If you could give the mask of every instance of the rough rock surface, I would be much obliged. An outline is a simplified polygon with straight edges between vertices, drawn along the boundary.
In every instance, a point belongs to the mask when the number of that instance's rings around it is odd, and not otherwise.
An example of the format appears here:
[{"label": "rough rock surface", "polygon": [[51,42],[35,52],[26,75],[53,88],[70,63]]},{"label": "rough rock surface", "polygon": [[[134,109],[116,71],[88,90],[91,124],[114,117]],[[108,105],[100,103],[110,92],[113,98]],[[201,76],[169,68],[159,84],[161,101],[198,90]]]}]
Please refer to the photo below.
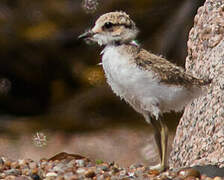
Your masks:
[{"label": "rough rock surface", "polygon": [[170,158],[170,167],[178,167],[209,164],[216,164],[220,167],[224,167],[224,90],[224,14],[224,0],[207,0],[203,6],[199,8],[194,20],[194,27],[190,30],[188,45],[188,56],[186,60],[186,69],[198,78],[207,78],[212,79],[212,83],[208,88],[207,94],[197,99],[186,107],[182,118],[177,129],[176,136],[174,140],[173,147]]}]

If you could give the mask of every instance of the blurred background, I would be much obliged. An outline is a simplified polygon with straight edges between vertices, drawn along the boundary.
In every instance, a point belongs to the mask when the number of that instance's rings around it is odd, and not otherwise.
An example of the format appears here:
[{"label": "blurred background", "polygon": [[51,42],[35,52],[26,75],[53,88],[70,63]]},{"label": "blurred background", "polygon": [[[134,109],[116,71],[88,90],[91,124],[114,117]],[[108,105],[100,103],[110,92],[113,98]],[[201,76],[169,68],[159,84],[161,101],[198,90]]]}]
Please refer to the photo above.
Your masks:
[{"label": "blurred background", "polygon": [[[76,38],[87,29],[93,26],[96,19],[103,13],[118,10],[123,10],[129,14],[140,30],[138,41],[143,47],[152,52],[163,56],[180,66],[184,67],[187,50],[186,45],[189,31],[193,25],[193,20],[198,8],[203,4],[205,0],[91,0],[1,0],[0,5],[0,148],[0,155],[12,158],[29,158],[38,159],[52,156],[56,153],[63,151],[71,153],[78,153],[96,159],[101,159],[107,161],[115,161],[125,166],[135,163],[143,162],[147,164],[154,163],[158,160],[152,134],[151,126],[146,123],[143,118],[124,102],[114,95],[106,83],[102,67],[97,65],[101,61],[100,53],[102,49],[96,45],[87,45]],[[166,119],[171,130],[170,145],[181,114],[167,114]],[[38,141],[42,138],[47,142],[42,145],[38,145]]]}]

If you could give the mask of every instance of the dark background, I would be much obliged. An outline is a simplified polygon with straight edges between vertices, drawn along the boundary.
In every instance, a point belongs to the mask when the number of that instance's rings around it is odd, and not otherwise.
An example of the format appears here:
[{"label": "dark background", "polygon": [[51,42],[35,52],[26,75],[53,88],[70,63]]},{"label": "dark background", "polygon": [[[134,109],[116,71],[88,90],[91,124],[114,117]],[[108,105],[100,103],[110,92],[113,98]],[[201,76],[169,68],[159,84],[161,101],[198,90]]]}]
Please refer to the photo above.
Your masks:
[{"label": "dark background", "polygon": [[[94,21],[103,13],[118,10],[123,10],[129,14],[140,30],[138,41],[144,48],[164,57],[177,64],[184,67],[187,50],[187,40],[189,31],[193,24],[193,19],[198,7],[202,5],[205,0],[98,0],[98,6],[96,0],[18,0],[1,0],[0,5],[0,124],[0,134],[18,137],[25,133],[34,133],[38,131],[46,131],[67,133],[81,133],[95,130],[99,131],[105,128],[133,127],[140,130],[147,125],[140,116],[124,102],[114,95],[106,83],[101,66],[97,66],[101,59],[100,54],[101,48],[96,45],[88,45],[77,39],[78,35],[94,25]],[[175,130],[180,115],[170,114],[166,117],[171,129]]]}]

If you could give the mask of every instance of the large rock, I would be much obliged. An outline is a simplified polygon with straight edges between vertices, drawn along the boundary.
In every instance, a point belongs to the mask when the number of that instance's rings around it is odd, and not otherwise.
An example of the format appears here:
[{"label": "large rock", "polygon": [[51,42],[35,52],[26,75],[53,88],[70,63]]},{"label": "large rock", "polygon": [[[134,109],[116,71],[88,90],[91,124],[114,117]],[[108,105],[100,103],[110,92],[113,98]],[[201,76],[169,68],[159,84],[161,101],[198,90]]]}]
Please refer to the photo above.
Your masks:
[{"label": "large rock", "polygon": [[174,140],[173,147],[170,158],[170,166],[173,167],[188,166],[210,164],[215,164],[221,167],[224,167],[224,94],[224,19],[224,0],[207,0],[203,6],[199,8],[194,20],[194,27],[190,30],[188,45],[188,56],[186,60],[186,69],[198,78],[206,78],[213,79],[206,95],[199,98],[187,106],[177,129],[176,136]]}]

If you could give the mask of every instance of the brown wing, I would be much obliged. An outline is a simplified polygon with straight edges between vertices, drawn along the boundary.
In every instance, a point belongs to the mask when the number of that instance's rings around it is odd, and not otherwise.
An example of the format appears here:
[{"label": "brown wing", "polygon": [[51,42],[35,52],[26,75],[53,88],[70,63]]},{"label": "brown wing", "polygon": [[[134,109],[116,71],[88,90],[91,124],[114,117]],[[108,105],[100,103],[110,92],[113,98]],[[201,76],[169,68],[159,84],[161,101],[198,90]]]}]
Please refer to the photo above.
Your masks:
[{"label": "brown wing", "polygon": [[202,80],[203,79],[198,79],[189,74],[186,73],[184,69],[175,65],[163,58],[159,56],[152,54],[147,51],[143,49],[139,49],[138,53],[136,55],[135,60],[138,66],[143,69],[146,70],[152,70],[160,76],[161,80],[161,82],[169,84],[177,85],[190,86],[194,85],[199,86],[205,85],[210,83],[210,81]]}]

